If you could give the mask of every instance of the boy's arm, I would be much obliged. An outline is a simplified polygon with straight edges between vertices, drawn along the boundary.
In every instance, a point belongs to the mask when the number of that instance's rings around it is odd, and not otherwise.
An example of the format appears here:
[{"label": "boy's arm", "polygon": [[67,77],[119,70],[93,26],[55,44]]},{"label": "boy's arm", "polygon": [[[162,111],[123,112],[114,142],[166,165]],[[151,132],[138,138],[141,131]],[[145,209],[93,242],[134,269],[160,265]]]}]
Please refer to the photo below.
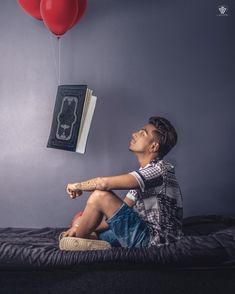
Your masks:
[{"label": "boy's arm", "polygon": [[123,175],[107,177],[100,177],[96,178],[86,181],[78,183],[68,184],[67,187],[67,191],[71,198],[75,198],[76,196],[80,196],[82,193],[82,191],[89,191],[100,190],[104,191],[115,190],[115,189],[120,190],[134,189],[139,188],[139,186],[138,182],[134,176],[130,174],[125,174]]}]

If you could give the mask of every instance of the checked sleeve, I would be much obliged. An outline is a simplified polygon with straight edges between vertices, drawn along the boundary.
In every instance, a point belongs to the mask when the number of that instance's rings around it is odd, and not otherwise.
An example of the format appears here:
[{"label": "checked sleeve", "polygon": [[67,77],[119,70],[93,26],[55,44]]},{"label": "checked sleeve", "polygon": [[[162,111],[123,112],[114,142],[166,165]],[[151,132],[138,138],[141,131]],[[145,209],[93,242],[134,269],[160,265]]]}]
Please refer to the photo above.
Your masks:
[{"label": "checked sleeve", "polygon": [[163,184],[163,177],[166,172],[166,168],[160,165],[151,165],[134,172],[129,173],[135,177],[139,184],[139,186],[142,192],[143,192],[147,189],[159,186]]}]

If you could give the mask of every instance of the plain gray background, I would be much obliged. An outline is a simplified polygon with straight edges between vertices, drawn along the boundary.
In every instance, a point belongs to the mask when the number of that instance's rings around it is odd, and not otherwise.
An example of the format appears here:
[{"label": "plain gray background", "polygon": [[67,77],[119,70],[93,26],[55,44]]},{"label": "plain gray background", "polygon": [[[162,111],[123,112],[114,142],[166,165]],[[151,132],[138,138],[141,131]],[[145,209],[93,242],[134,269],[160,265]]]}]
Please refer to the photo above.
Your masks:
[{"label": "plain gray background", "polygon": [[[204,214],[235,214],[234,187],[234,146],[234,106],[235,8],[234,1],[190,0],[165,1],[149,0],[89,0],[86,15],[78,25],[63,36],[61,47],[61,84],[87,84],[99,98],[91,128],[85,155],[53,149],[46,148],[49,134],[58,82],[57,40],[45,27],[43,23],[25,14],[14,0],[1,0],[0,5],[0,180],[0,226],[32,227],[55,226],[67,226],[75,212],[84,208],[89,193],[76,200],[70,200],[64,191],[68,182],[81,181],[92,177],[122,174],[138,168],[137,160],[128,150],[128,144],[132,133],[146,123],[149,116],[156,115],[165,116],[174,124],[178,132],[179,142],[166,159],[174,163],[184,198],[184,216]],[[228,16],[219,16],[218,4],[228,4]],[[125,196],[123,190],[120,195]]]}]

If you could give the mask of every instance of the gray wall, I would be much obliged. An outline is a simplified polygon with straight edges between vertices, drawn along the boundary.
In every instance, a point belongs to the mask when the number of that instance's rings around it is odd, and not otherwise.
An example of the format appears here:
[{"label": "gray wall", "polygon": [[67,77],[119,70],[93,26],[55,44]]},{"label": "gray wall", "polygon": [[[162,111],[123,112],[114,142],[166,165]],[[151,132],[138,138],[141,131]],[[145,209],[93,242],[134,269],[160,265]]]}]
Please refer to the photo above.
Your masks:
[{"label": "gray wall", "polygon": [[73,214],[84,207],[88,194],[77,200],[70,200],[65,193],[65,187],[68,182],[79,181],[98,176],[119,174],[131,171],[138,167],[136,160],[128,150],[128,143],[132,132],[142,126],[150,115],[165,116],[172,121],[178,131],[179,143],[166,158],[175,164],[184,199],[184,215],[213,214],[234,214],[235,210],[234,192],[234,121],[234,69],[235,7],[233,1],[227,2],[229,9],[229,16],[219,17],[217,9],[217,1],[207,0],[149,1],[131,0],[89,0],[87,14],[79,24],[62,38],[62,61],[61,84],[80,84],[87,83],[98,97],[98,102],[92,125],[85,155],[45,148],[49,134],[57,86],[56,52],[57,48],[56,40],[40,22],[28,16],[20,9],[15,0],[1,0],[0,5],[0,144],[0,226],[36,227],[49,226],[67,226]]}]

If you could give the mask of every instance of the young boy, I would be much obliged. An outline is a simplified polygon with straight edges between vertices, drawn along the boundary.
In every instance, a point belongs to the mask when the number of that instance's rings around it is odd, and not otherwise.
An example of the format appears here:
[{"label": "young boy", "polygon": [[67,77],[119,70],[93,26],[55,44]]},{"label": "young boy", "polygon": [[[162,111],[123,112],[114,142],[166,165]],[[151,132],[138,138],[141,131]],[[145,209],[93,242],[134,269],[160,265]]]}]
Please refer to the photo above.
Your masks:
[{"label": "young boy", "polygon": [[[92,192],[88,200],[82,216],[75,225],[65,232],[64,237],[76,237],[81,240],[84,239],[96,239],[107,241],[111,246],[134,247],[147,247],[155,245],[159,246],[176,241],[182,237],[182,220],[183,216],[182,197],[180,188],[175,176],[174,166],[163,160],[164,156],[170,151],[177,141],[177,134],[175,129],[169,121],[162,117],[151,117],[145,126],[132,134],[132,138],[129,145],[129,150],[135,154],[139,163],[140,169],[130,173],[117,176],[107,177],[100,177],[83,182],[78,183],[68,184],[67,191],[72,199],[82,195],[83,191],[90,191]],[[131,189],[122,201],[112,190]],[[89,244],[94,244],[93,248],[88,246],[91,249],[95,249],[98,241],[90,240]]]}]

